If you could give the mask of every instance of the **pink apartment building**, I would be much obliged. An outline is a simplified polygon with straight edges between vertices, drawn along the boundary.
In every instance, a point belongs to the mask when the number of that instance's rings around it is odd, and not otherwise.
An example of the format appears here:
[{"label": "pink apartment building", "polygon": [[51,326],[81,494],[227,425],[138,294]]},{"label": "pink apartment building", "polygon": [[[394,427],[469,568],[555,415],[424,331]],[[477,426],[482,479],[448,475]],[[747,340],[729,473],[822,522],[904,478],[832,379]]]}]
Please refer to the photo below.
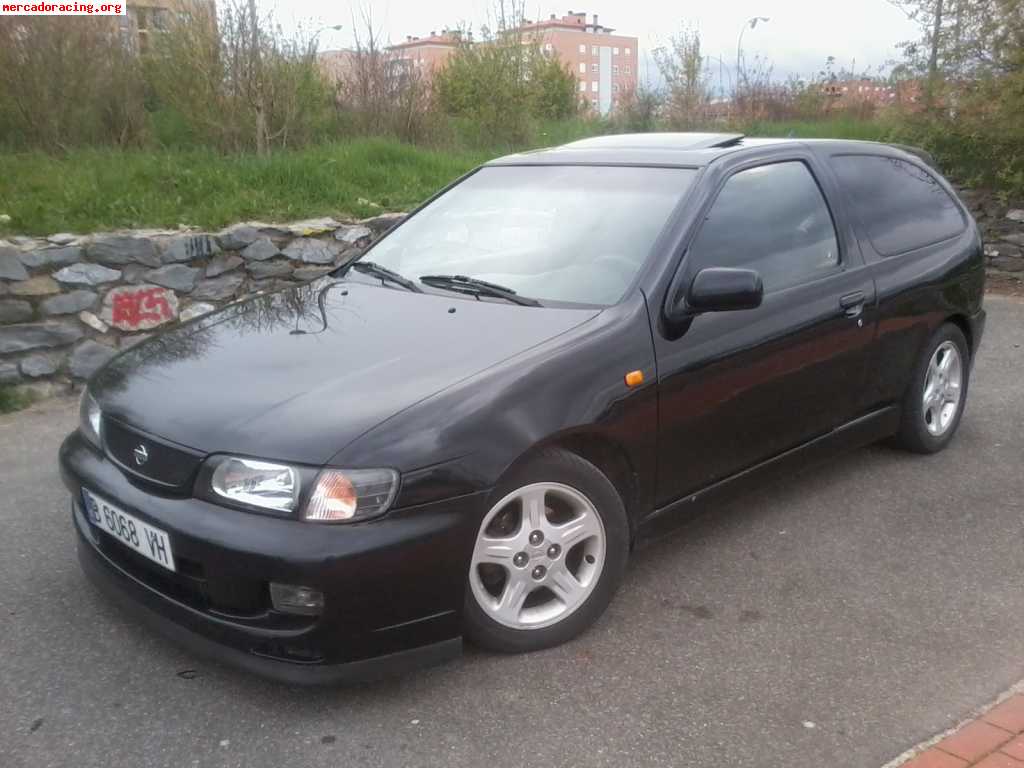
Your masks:
[{"label": "pink apartment building", "polygon": [[[525,21],[521,31],[528,37],[536,40],[546,54],[555,55],[575,74],[580,98],[588,107],[601,114],[608,114],[616,107],[620,98],[636,88],[638,71],[638,38],[614,34],[614,29],[600,25],[596,13],[588,23],[586,14],[570,12],[558,19],[553,13],[547,21]],[[414,71],[427,79],[455,52],[462,40],[459,32],[446,29],[439,34],[432,31],[429,36],[419,37],[408,36],[405,41],[392,46],[388,49],[410,72]],[[338,79],[350,64],[351,51],[321,53],[321,64],[327,73]]]},{"label": "pink apartment building", "polygon": [[544,50],[557,55],[561,61],[565,62],[576,76],[581,99],[587,102],[594,111],[607,114],[614,109],[623,95],[636,89],[638,70],[638,38],[614,34],[614,29],[599,25],[597,13],[588,24],[586,14],[571,12],[559,19],[553,13],[548,20],[525,23],[523,31],[536,35]]}]

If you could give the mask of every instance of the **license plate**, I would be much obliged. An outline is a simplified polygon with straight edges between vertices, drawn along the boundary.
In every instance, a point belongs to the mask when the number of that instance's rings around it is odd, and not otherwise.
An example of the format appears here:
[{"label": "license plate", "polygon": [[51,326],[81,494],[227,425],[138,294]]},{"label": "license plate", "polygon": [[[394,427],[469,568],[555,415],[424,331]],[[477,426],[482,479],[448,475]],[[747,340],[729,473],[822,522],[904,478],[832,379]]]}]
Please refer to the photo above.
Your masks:
[{"label": "license plate", "polygon": [[89,491],[83,488],[82,493],[88,518],[91,523],[138,553],[171,571],[176,570],[169,537],[165,532],[131,515]]}]

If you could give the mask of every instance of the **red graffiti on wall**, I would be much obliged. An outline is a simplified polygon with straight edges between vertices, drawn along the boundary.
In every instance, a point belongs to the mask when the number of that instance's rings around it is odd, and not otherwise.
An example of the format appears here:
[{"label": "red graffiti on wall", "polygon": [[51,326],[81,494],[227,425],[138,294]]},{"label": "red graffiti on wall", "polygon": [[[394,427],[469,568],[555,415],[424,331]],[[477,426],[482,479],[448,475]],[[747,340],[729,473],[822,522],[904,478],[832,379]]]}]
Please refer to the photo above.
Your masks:
[{"label": "red graffiti on wall", "polygon": [[145,324],[158,324],[173,319],[174,312],[166,297],[166,290],[162,288],[148,288],[132,291],[121,291],[113,297],[112,310],[112,324],[119,328],[136,329]]}]

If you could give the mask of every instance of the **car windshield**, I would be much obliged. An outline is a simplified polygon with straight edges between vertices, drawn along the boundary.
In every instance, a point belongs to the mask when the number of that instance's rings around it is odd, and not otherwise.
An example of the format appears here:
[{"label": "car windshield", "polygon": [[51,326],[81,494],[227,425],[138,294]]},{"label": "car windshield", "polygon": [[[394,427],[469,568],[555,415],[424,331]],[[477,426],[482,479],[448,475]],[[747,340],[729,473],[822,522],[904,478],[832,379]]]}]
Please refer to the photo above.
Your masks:
[{"label": "car windshield", "polygon": [[496,284],[542,301],[608,305],[618,301],[634,279],[677,202],[693,181],[695,170],[677,168],[584,166],[495,166],[483,168],[429,204],[374,247],[366,259],[412,279],[433,275],[459,275]]}]

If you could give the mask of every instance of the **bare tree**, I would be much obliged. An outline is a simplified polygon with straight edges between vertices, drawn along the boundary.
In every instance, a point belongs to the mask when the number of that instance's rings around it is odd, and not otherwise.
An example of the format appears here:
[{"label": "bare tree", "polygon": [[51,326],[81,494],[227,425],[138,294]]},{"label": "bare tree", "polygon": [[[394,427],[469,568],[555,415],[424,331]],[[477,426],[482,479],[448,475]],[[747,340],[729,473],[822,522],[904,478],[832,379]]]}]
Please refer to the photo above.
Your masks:
[{"label": "bare tree", "polygon": [[657,48],[653,52],[654,60],[665,82],[664,110],[666,119],[673,128],[687,129],[699,124],[705,119],[704,110],[710,99],[709,74],[701,47],[701,40],[698,30],[685,28],[671,38],[669,45]]}]

